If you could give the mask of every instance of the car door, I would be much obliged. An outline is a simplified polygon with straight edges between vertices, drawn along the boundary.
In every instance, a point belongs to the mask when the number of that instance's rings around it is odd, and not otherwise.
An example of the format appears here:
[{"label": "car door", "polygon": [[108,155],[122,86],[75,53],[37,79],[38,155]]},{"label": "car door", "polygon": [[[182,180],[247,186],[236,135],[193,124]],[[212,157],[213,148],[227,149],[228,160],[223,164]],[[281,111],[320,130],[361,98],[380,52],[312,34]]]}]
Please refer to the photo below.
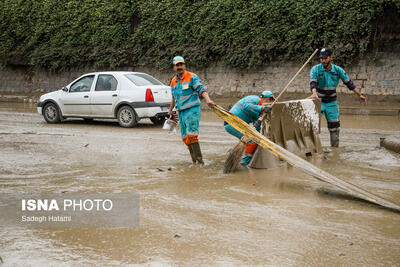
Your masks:
[{"label": "car door", "polygon": [[95,88],[91,93],[90,99],[91,107],[91,112],[93,117],[114,117],[113,110],[118,98],[118,82],[115,76],[111,74],[99,74],[97,77]]},{"label": "car door", "polygon": [[92,88],[95,75],[88,75],[83,77],[71,84],[69,91],[64,94],[60,99],[62,105],[63,115],[68,116],[91,116],[90,99],[90,92]]}]

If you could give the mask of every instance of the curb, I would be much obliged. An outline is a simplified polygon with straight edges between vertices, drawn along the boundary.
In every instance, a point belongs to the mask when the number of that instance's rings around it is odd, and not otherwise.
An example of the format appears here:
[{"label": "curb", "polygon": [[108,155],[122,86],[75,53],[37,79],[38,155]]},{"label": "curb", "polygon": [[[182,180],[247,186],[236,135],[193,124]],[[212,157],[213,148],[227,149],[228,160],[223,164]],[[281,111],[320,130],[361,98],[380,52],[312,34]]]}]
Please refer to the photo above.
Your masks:
[{"label": "curb", "polygon": [[39,97],[32,96],[26,95],[0,95],[0,102],[4,102],[19,103],[37,103],[39,99]]},{"label": "curb", "polygon": [[362,109],[362,107],[358,108],[354,107],[346,107],[341,106],[340,108],[340,112],[341,114],[352,115],[373,115],[392,116],[400,116],[400,107],[399,109],[395,108],[391,109]]}]

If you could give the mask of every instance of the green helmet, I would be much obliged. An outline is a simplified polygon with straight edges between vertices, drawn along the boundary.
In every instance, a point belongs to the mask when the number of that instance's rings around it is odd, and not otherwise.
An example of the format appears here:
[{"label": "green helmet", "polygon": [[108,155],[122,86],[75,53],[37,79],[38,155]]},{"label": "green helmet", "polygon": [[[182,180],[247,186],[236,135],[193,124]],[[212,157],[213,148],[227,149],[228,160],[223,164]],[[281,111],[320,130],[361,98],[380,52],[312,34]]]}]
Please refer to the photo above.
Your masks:
[{"label": "green helmet", "polygon": [[178,63],[185,63],[184,58],[180,56],[175,56],[173,59],[172,63],[174,64],[172,65],[176,65]]},{"label": "green helmet", "polygon": [[270,91],[263,91],[260,97],[262,98],[266,98],[270,97],[274,98],[274,94]]}]

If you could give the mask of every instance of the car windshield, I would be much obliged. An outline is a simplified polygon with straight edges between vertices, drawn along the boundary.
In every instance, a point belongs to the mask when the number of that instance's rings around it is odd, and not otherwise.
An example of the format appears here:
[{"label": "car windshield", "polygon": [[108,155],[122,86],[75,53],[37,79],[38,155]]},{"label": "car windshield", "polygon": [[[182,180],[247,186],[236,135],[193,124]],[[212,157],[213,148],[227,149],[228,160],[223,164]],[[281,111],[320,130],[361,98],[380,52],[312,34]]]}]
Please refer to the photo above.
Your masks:
[{"label": "car windshield", "polygon": [[134,74],[125,74],[126,77],[133,83],[137,86],[141,86],[158,85],[163,85],[163,84],[151,76],[146,74],[141,73],[138,73]]}]

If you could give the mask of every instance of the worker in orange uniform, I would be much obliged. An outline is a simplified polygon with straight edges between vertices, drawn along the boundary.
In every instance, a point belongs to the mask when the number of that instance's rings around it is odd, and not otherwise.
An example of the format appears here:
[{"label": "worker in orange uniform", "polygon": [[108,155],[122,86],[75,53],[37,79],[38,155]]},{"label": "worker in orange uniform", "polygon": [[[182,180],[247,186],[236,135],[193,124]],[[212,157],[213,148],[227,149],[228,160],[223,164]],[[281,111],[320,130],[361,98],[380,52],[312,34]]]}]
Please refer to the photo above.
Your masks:
[{"label": "worker in orange uniform", "polygon": [[204,98],[209,106],[213,107],[215,104],[210,98],[207,92],[207,88],[202,83],[200,79],[196,74],[186,71],[186,67],[184,58],[180,56],[176,56],[173,60],[173,68],[176,74],[171,81],[172,100],[169,109],[169,115],[173,115],[174,106],[177,109],[182,139],[187,146],[189,150],[193,163],[197,163],[204,164],[198,138],[200,117],[201,115],[200,100]]},{"label": "worker in orange uniform", "polygon": [[[267,113],[271,112],[271,108],[262,104],[267,104],[275,102],[274,94],[270,91],[263,91],[260,96],[254,95],[247,96],[238,101],[230,110],[231,113],[237,116],[247,123],[252,123],[258,132],[261,127],[262,112]],[[249,164],[258,146],[257,144],[238,131],[232,126],[225,122],[224,125],[226,131],[232,135],[236,137],[241,141],[246,144],[245,152],[241,162],[241,165],[245,166]]]}]

